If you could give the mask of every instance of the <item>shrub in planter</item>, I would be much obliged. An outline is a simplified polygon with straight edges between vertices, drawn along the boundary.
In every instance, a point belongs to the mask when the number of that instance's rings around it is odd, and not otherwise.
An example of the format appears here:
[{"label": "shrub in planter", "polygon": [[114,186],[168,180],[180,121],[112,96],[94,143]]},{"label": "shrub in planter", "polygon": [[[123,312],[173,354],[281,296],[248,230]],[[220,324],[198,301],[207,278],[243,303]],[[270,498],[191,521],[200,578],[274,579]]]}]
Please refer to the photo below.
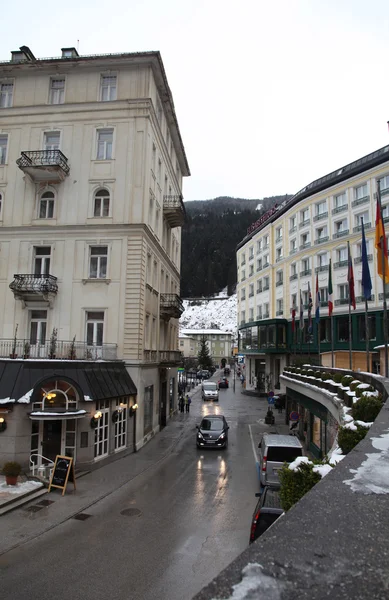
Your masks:
[{"label": "shrub in planter", "polygon": [[333,374],[333,381],[340,384],[342,382],[342,378],[344,377],[342,373],[337,373]]},{"label": "shrub in planter", "polygon": [[343,454],[348,454],[366,435],[369,429],[356,424],[357,430],[353,430],[344,427],[340,427],[338,433],[338,444],[341,449]]},{"label": "shrub in planter", "polygon": [[356,392],[357,387],[362,383],[360,380],[356,380],[354,379],[349,385],[351,391]]},{"label": "shrub in planter", "polygon": [[351,383],[354,379],[355,378],[350,375],[344,375],[341,381],[342,386],[345,387],[349,387]]},{"label": "shrub in planter", "polygon": [[301,374],[302,376],[306,376],[307,374],[307,370],[305,369],[301,369]]},{"label": "shrub in planter", "polygon": [[22,468],[20,464],[14,461],[10,461],[5,463],[2,468],[2,472],[5,476],[7,485],[16,485],[18,476],[20,475]]},{"label": "shrub in planter", "polygon": [[307,493],[321,478],[320,474],[313,472],[314,464],[310,464],[302,463],[296,471],[290,470],[286,464],[282,468],[279,472],[279,477],[281,484],[280,494],[281,504],[284,510],[287,511]]},{"label": "shrub in planter", "polygon": [[319,371],[315,371],[314,375],[317,379],[321,379],[321,372]]},{"label": "shrub in planter", "polygon": [[366,384],[364,384],[357,386],[357,388],[355,390],[356,396],[359,398],[361,398],[364,393],[368,391],[371,392],[375,391],[373,390],[375,389],[371,386],[366,387]]},{"label": "shrub in planter", "polygon": [[380,398],[364,395],[353,405],[351,412],[354,420],[359,420],[367,422],[371,422],[375,420],[382,407],[382,402]]},{"label": "shrub in planter", "polygon": [[321,375],[322,382],[323,381],[327,381],[331,379],[332,378],[331,374],[330,374],[326,372],[322,372]]},{"label": "shrub in planter", "polygon": [[307,375],[311,377],[314,376],[315,373],[313,369],[308,369],[307,371]]}]

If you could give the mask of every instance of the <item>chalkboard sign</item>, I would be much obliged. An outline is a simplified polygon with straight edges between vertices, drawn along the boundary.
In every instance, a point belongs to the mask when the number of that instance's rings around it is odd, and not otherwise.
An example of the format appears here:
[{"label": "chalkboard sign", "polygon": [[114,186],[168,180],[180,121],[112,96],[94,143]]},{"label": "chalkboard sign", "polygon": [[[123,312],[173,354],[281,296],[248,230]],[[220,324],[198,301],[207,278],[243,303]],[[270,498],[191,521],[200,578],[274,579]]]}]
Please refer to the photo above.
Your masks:
[{"label": "chalkboard sign", "polygon": [[67,485],[69,481],[73,483],[75,490],[76,488],[74,466],[72,457],[57,455],[51,477],[48,490],[50,493],[51,487],[58,488],[63,490],[62,495],[64,495]]}]

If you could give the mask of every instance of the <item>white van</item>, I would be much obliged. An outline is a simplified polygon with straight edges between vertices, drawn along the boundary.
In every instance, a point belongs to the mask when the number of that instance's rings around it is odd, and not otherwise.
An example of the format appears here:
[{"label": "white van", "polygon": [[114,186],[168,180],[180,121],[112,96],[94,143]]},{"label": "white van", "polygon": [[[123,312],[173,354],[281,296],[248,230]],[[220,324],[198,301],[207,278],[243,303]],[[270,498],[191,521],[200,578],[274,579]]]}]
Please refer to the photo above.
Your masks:
[{"label": "white van", "polygon": [[217,383],[213,381],[205,381],[202,385],[202,397],[203,401],[210,400],[214,401],[218,401],[219,399],[219,392]]}]

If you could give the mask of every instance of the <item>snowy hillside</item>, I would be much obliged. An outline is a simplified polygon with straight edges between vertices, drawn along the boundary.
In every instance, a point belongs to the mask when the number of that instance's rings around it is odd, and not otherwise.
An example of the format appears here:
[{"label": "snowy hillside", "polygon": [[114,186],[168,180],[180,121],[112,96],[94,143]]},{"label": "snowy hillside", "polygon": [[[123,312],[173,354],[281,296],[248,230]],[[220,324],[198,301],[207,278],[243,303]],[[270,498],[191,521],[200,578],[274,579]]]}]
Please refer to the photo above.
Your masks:
[{"label": "snowy hillside", "polygon": [[224,294],[219,296],[219,299],[211,300],[183,300],[184,311],[180,319],[180,329],[218,329],[233,333],[237,338],[237,299],[236,294],[226,298]]}]

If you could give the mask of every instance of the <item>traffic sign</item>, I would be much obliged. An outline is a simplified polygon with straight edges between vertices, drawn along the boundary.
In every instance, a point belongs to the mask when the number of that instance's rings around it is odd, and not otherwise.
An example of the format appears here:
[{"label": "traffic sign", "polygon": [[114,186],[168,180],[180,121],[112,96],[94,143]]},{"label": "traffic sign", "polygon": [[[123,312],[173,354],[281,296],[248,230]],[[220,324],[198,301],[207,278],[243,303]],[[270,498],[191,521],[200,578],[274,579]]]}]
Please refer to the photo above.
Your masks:
[{"label": "traffic sign", "polygon": [[273,405],[275,402],[275,398],[269,395],[268,399],[268,403],[269,405]]},{"label": "traffic sign", "polygon": [[292,411],[289,416],[290,421],[297,421],[299,420],[299,416],[298,412],[294,411]]},{"label": "traffic sign", "polygon": [[244,355],[238,355],[238,364],[243,364],[244,362]]},{"label": "traffic sign", "polygon": [[274,391],[271,391],[268,393],[269,397],[274,397]]}]

